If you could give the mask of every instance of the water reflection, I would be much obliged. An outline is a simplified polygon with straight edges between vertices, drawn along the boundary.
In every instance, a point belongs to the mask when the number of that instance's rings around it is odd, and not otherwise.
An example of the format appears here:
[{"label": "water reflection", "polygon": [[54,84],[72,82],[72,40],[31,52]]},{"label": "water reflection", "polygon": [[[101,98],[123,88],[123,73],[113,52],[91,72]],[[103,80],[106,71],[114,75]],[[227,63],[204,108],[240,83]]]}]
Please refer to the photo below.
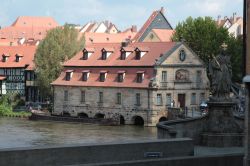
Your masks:
[{"label": "water reflection", "polygon": [[48,122],[42,121],[30,121],[22,119],[10,118],[0,118],[0,148],[22,147],[26,147],[46,145],[74,144],[83,143],[105,143],[117,141],[143,140],[153,139],[156,138],[156,128],[154,127],[123,126],[106,126],[92,125],[77,123]]}]

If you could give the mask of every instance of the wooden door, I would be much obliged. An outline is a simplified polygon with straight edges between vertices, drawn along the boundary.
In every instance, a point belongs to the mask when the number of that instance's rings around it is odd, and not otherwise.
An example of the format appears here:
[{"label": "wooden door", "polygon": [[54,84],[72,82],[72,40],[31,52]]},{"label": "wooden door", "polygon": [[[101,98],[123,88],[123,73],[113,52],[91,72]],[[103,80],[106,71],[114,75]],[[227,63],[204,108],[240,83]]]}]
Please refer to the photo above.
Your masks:
[{"label": "wooden door", "polygon": [[180,107],[183,108],[185,107],[185,94],[178,94],[178,102]]}]

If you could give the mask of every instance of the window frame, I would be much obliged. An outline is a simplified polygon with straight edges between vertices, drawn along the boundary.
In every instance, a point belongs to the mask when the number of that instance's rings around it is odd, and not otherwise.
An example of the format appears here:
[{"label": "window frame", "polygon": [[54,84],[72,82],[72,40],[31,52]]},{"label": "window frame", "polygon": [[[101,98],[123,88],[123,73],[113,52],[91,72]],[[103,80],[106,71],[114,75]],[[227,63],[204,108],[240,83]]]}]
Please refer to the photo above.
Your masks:
[{"label": "window frame", "polygon": [[141,104],[141,94],[140,93],[136,93],[136,101],[135,105],[138,106],[142,105]]},{"label": "window frame", "polygon": [[163,105],[162,94],[161,93],[157,93],[156,98],[156,103],[158,106],[162,106]]},{"label": "window frame", "polygon": [[117,99],[116,104],[121,105],[122,103],[122,95],[119,91],[116,95]]},{"label": "window frame", "polygon": [[191,103],[189,104],[194,105],[198,104],[197,103],[197,97],[196,93],[191,93]]},{"label": "window frame", "polygon": [[[163,70],[165,71],[162,71],[161,75],[162,77],[161,78],[161,82],[167,82],[167,71]],[[163,73],[164,73],[164,74],[163,75]]]}]

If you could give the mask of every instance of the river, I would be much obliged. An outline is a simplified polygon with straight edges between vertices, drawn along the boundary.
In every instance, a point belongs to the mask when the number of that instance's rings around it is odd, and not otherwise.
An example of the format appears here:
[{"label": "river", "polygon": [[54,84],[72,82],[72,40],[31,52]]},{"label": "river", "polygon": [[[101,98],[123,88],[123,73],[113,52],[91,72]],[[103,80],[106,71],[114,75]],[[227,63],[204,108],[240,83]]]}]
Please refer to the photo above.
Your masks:
[{"label": "river", "polygon": [[6,148],[25,147],[30,147],[48,145],[62,145],[71,144],[94,143],[107,143],[119,141],[146,140],[153,139],[157,137],[157,131],[156,127],[145,127],[129,125],[121,126],[103,126],[91,124],[73,123],[54,122],[44,121],[30,121],[25,119],[11,118],[0,118],[0,149]]}]

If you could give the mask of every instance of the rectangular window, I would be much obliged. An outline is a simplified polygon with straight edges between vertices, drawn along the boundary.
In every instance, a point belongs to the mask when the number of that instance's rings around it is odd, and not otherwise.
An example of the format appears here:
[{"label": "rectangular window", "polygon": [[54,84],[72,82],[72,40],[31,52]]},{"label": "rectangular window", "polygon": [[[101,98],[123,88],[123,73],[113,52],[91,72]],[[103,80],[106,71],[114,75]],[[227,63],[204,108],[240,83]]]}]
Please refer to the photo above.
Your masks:
[{"label": "rectangular window", "polygon": [[141,104],[140,97],[140,93],[136,93],[136,101],[135,105],[140,106]]},{"label": "rectangular window", "polygon": [[200,103],[203,101],[205,101],[205,93],[201,93],[200,96]]},{"label": "rectangular window", "polygon": [[103,103],[103,92],[99,92],[99,103]]},{"label": "rectangular window", "polygon": [[125,60],[126,58],[126,52],[125,51],[121,51],[120,61],[121,60]]},{"label": "rectangular window", "polygon": [[64,101],[68,101],[68,90],[65,90],[64,93]]},{"label": "rectangular window", "polygon": [[169,92],[166,96],[166,104],[167,106],[171,106],[172,98],[171,99],[171,94]]},{"label": "rectangular window", "polygon": [[118,73],[118,79],[117,77],[118,81],[119,82],[123,82],[123,79],[124,73]]},{"label": "rectangular window", "polygon": [[196,103],[196,93],[192,93],[191,96],[191,105],[195,105]]},{"label": "rectangular window", "polygon": [[157,94],[157,105],[162,105],[162,94]]},{"label": "rectangular window", "polygon": [[83,72],[82,75],[82,81],[87,81],[88,77],[88,72]]},{"label": "rectangular window", "polygon": [[83,60],[87,60],[88,58],[88,52],[86,50],[83,54]]},{"label": "rectangular window", "polygon": [[85,91],[81,91],[81,103],[85,103]]},{"label": "rectangular window", "polygon": [[100,79],[99,77],[100,82],[104,82],[105,80],[105,74],[107,73],[100,73]]},{"label": "rectangular window", "polygon": [[141,58],[141,52],[140,51],[136,51],[135,54],[136,54],[135,58],[136,60],[140,60]]},{"label": "rectangular window", "polygon": [[162,82],[166,82],[167,80],[167,71],[162,71]]},{"label": "rectangular window", "polygon": [[196,76],[196,81],[197,83],[201,83],[202,79],[201,81],[201,71],[199,71],[201,70],[197,71]]},{"label": "rectangular window", "polygon": [[121,102],[121,93],[117,93],[117,104],[119,104],[120,106]]},{"label": "rectangular window", "polygon": [[106,60],[107,58],[107,53],[108,52],[104,51],[102,53],[102,60]]},{"label": "rectangular window", "polygon": [[141,83],[143,80],[143,73],[137,73],[137,80],[136,78],[137,83]]},{"label": "rectangular window", "polygon": [[66,81],[69,81],[71,76],[71,72],[66,72]]}]

